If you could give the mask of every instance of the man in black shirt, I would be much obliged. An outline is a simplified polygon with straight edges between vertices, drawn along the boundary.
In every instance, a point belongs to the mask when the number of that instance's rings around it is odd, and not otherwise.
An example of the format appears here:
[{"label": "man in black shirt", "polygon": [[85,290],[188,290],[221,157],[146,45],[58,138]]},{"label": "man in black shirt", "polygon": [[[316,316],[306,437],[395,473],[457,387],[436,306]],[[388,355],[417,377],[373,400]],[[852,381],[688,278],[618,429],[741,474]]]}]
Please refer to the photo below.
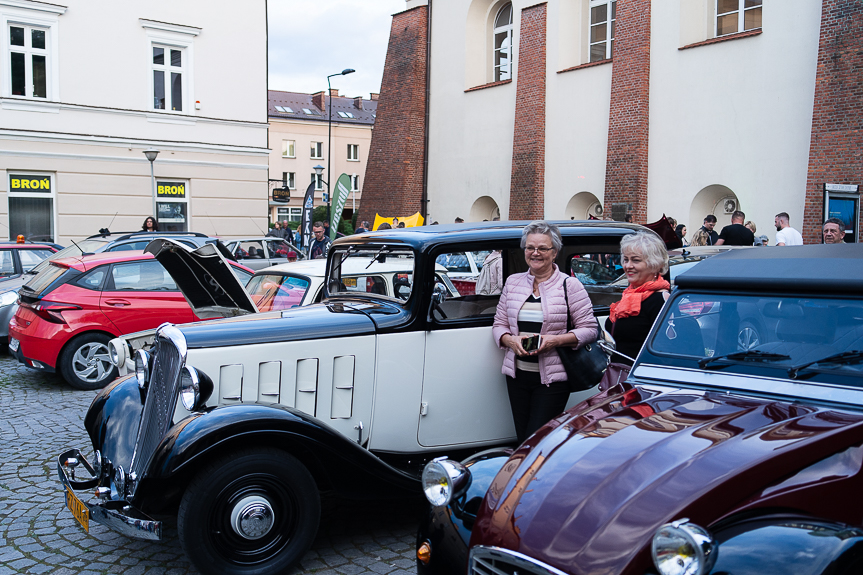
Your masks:
[{"label": "man in black shirt", "polygon": [[752,246],[754,243],[754,236],[753,232],[743,225],[745,218],[745,214],[738,210],[733,212],[730,225],[724,227],[714,245],[745,246]]}]

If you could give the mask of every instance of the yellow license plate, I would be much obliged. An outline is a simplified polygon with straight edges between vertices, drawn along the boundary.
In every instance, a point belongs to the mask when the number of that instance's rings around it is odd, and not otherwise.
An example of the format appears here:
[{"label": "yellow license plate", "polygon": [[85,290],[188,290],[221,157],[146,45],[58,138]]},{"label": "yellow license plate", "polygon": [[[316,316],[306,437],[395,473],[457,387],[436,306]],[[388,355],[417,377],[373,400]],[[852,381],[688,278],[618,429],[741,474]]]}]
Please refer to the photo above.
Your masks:
[{"label": "yellow license plate", "polygon": [[356,278],[343,278],[343,282],[346,287],[355,287],[357,286],[357,282]]},{"label": "yellow license plate", "polygon": [[66,504],[71,513],[84,529],[85,531],[89,533],[89,511],[86,506],[82,503],[72,491],[67,486],[66,493]]}]

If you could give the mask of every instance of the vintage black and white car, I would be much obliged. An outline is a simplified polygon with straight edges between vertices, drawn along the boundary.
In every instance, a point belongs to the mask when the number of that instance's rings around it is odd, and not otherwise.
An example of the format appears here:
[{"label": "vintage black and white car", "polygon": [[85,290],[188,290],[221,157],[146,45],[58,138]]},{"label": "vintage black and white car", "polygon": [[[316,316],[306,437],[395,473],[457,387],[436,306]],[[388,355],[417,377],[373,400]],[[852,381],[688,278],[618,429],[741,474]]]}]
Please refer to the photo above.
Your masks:
[{"label": "vintage black and white car", "polygon": [[[94,521],[136,538],[161,539],[162,523],[153,516],[176,514],[180,541],[189,558],[203,573],[281,573],[299,560],[315,538],[323,494],[344,498],[367,498],[421,494],[421,466],[443,452],[467,454],[514,442],[515,436],[501,368],[502,352],[492,341],[491,326],[499,295],[457,295],[439,282],[435,262],[442,254],[501,249],[504,276],[527,269],[520,243],[524,222],[493,222],[472,226],[439,226],[354,235],[337,240],[329,251],[325,297],[321,303],[261,314],[216,251],[197,261],[189,249],[169,241],[154,241],[148,248],[177,279],[186,270],[195,280],[185,294],[198,310],[208,301],[214,314],[229,311],[233,317],[192,324],[160,326],[151,352],[137,351],[135,373],[116,380],[97,395],[84,420],[93,445],[90,454],[72,448],[57,457],[67,505],[85,530]],[[581,258],[606,261],[619,252],[619,238],[640,228],[625,223],[562,221],[564,245],[556,264],[566,272]],[[393,294],[357,290],[345,278],[345,270],[393,264],[392,283],[400,286]],[[571,405],[584,397],[573,395]]]}]

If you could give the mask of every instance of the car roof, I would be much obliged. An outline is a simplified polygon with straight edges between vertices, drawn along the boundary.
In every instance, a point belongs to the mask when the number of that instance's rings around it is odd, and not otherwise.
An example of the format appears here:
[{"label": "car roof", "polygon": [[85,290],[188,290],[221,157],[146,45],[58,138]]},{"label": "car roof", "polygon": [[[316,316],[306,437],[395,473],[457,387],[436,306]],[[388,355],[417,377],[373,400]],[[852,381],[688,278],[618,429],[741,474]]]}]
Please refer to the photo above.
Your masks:
[{"label": "car roof", "polygon": [[111,232],[95,234],[86,239],[93,239],[104,238],[113,241],[117,241],[129,239],[138,236],[169,237],[210,238],[207,235],[199,232],[150,232],[140,230],[129,232]]},{"label": "car roof", "polygon": [[817,245],[766,247],[743,250],[731,250],[707,259],[676,277],[676,285],[683,289],[702,289],[727,291],[748,290],[782,292],[843,293],[862,294],[863,287],[863,247],[856,244],[830,245]]},{"label": "car roof", "polygon": [[[358,243],[373,243],[377,244],[389,242],[408,244],[416,249],[424,251],[438,244],[496,241],[521,238],[522,229],[532,221],[503,221],[421,226],[355,234],[339,238],[333,244],[337,246]],[[620,236],[646,229],[642,226],[620,222],[600,220],[563,220],[547,222],[558,226],[563,237],[582,236],[601,236],[605,235]]]},{"label": "car roof", "polygon": [[0,249],[8,249],[12,248],[17,249],[47,249],[56,250],[53,245],[42,243],[27,243],[23,244],[15,242],[0,242]]},{"label": "car roof", "polygon": [[230,244],[238,242],[256,241],[271,240],[275,240],[288,241],[283,238],[274,236],[254,236],[256,237],[235,238],[223,243]]},{"label": "car roof", "polygon": [[[356,275],[376,273],[413,273],[412,259],[410,263],[389,261],[382,263],[376,261],[369,266],[369,258],[347,258],[343,265],[343,275]],[[325,277],[327,260],[321,259],[294,262],[289,262],[268,267],[256,273],[256,275],[263,275],[275,273],[288,273],[309,276]],[[437,265],[438,271],[447,272],[445,267]]]},{"label": "car roof", "polygon": [[140,250],[122,250],[124,251],[103,252],[81,256],[61,258],[53,261],[59,265],[84,270],[91,269],[99,265],[109,264],[122,262],[152,259],[153,256]]}]

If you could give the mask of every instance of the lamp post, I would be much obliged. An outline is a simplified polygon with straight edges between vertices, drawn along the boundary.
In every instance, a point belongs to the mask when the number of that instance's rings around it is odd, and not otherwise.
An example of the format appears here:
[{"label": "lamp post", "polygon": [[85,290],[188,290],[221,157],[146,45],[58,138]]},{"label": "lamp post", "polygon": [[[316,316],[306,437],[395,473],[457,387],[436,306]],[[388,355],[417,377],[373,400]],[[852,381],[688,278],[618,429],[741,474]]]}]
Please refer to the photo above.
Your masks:
[{"label": "lamp post", "polygon": [[[338,73],[327,76],[328,88],[328,140],[327,161],[327,165],[326,169],[328,174],[328,179],[332,179],[329,175],[330,171],[331,143],[332,112],[331,91],[331,87],[330,78],[334,76],[351,74],[356,71],[353,69],[345,69]],[[327,181],[327,220],[331,221],[331,192],[329,183]],[[315,171],[320,175],[320,172]]]},{"label": "lamp post", "polygon": [[151,169],[151,178],[152,192],[153,210],[152,215],[155,220],[158,221],[156,205],[156,185],[154,175],[154,162],[160,151],[152,148],[142,151],[150,163]]}]

